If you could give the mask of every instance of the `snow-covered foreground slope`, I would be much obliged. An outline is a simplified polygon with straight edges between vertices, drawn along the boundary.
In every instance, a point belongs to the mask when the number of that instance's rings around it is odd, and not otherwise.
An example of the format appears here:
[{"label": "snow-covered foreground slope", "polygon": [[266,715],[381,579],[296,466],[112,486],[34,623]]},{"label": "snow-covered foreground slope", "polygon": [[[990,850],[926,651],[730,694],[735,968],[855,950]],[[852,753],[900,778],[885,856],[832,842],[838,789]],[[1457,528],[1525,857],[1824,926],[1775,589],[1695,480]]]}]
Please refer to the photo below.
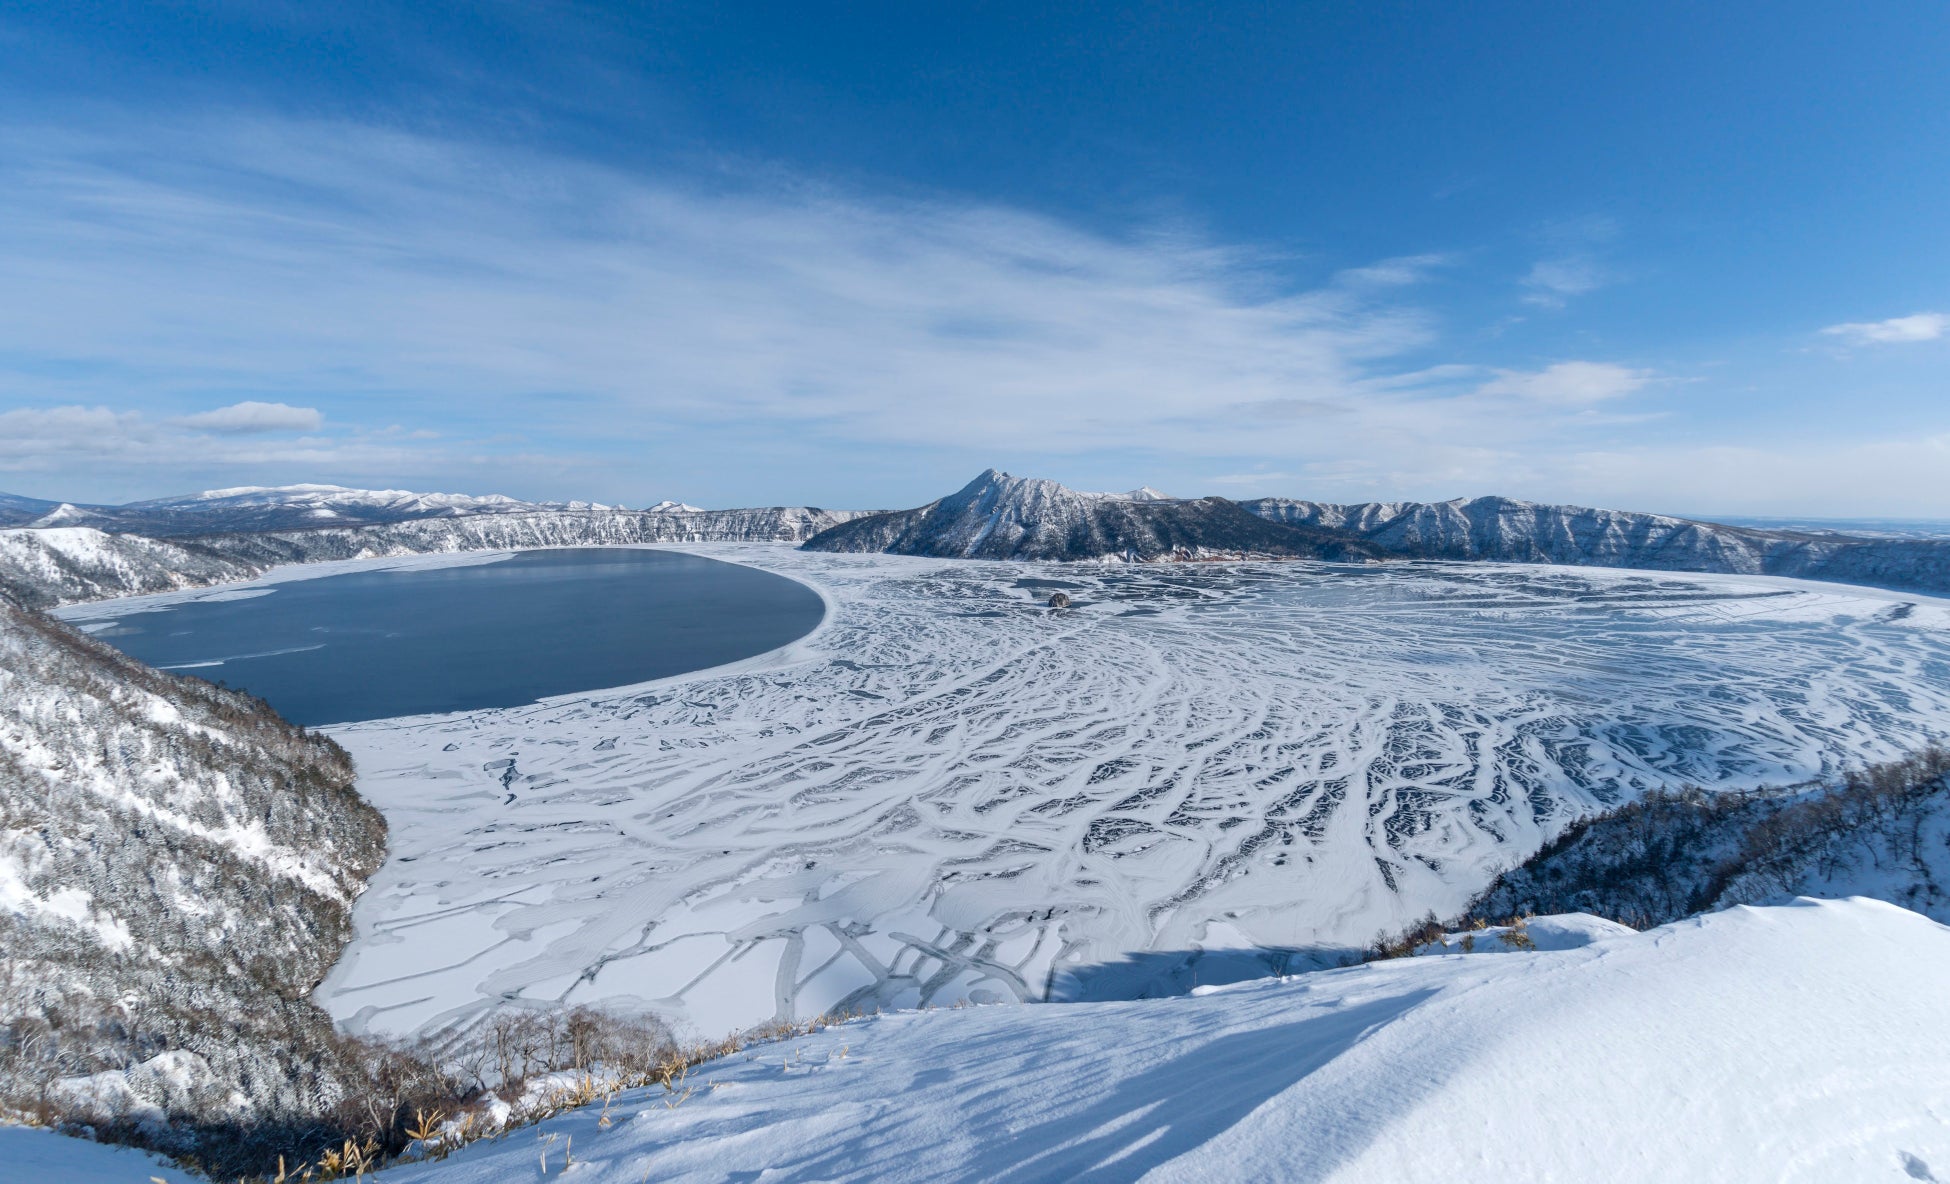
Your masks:
[{"label": "snow-covered foreground slope", "polygon": [[438,1162],[384,1172],[394,1184],[499,1184],[556,1175],[593,1184],[696,1181],[1184,1181],[1399,1182],[1618,1181],[1703,1184],[1950,1180],[1950,929],[1881,902],[1853,900],[1723,912],[1566,951],[1412,958],[1229,987],[1191,997],[1122,1003],[987,1008],[877,1017],[709,1065],[692,1074],[680,1105],[659,1090],[620,1095],[609,1108],[577,1111]]},{"label": "snow-covered foreground slope", "polygon": [[[392,827],[392,856],[354,913],[358,935],[319,997],[356,1029],[421,1033],[472,1020],[503,999],[625,1002],[650,1007],[701,1034],[840,1007],[1156,994],[1331,960],[1432,910],[1446,916],[1569,821],[1654,786],[1783,784],[1919,748],[1950,721],[1950,609],[1938,602],[1762,579],[1515,567],[1281,564],[1095,568],[807,553],[764,547],[687,547],[807,579],[833,601],[826,625],[794,647],[735,669],[511,710],[338,729]],[[1062,581],[1078,606],[1052,614],[1039,604]]]},{"label": "snow-covered foreground slope", "polygon": [[42,1129],[0,1125],[0,1180],[57,1184],[148,1184],[151,1180],[169,1184],[202,1184],[199,1178],[173,1166],[159,1156],[130,1148],[100,1144]]}]

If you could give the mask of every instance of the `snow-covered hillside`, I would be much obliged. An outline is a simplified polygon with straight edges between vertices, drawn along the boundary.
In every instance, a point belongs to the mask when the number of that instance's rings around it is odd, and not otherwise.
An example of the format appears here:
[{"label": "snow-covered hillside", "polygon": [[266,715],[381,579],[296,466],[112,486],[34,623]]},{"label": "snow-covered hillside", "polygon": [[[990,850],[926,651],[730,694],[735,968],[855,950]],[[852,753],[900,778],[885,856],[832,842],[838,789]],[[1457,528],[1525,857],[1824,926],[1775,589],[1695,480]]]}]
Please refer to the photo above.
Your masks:
[{"label": "snow-covered hillside", "polygon": [[[1950,716],[1950,605],[1889,594],[1732,577],[1686,577],[1525,566],[1260,564],[1089,568],[686,546],[808,580],[832,601],[826,625],[792,648],[734,669],[504,711],[365,724],[334,731],[359,762],[362,789],[392,820],[396,854],[356,910],[359,935],[320,997],[355,1027],[408,1033],[471,1020],[500,999],[624,1000],[658,1009],[701,1035],[839,1006],[1159,993],[1336,958],[1433,911],[1446,916],[1569,822],[1648,790],[1691,782],[1718,789],[1793,783],[1941,740]],[[1041,607],[1059,585],[1076,607]]]},{"label": "snow-covered hillside", "polygon": [[1835,896],[1862,895],[1895,902],[1941,921],[1950,921],[1950,751],[1935,747],[1816,786],[1761,794],[1713,794],[1695,791],[1655,795],[1574,826],[1525,863],[1503,874],[1472,906],[1479,916],[1502,917],[1534,911],[1588,910],[1643,926],[1740,903],[1774,903],[1802,895]]},{"label": "snow-covered hillside", "polygon": [[716,511],[617,511],[596,507],[571,512],[471,514],[377,525],[158,539],[81,527],[0,530],[0,587],[30,606],[44,607],[251,579],[277,565],[416,554],[658,542],[798,542],[853,516],[850,512],[788,507]]},{"label": "snow-covered hillside", "polygon": [[214,1129],[256,1122],[310,1122],[337,1099],[335,1038],[328,1019],[306,998],[349,936],[351,901],[384,854],[384,822],[352,792],[352,767],[334,743],[290,726],[248,697],[156,672],[39,614],[21,610],[0,596],[0,987],[0,1107],[26,1110],[45,1102],[78,1120],[148,1122],[154,1140],[168,1144],[170,1127]]},{"label": "snow-covered hillside", "polygon": [[1855,538],[1832,532],[1818,534],[1722,525],[1653,514],[1536,503],[1500,497],[1483,497],[1436,503],[1395,502],[1343,505],[1270,498],[1241,503],[1244,508],[1273,522],[1345,532],[1386,555],[1410,558],[1588,565],[1677,571],[1763,574],[1939,592],[1950,591],[1950,539],[1907,537]]},{"label": "snow-covered hillside", "polygon": [[90,527],[0,530],[0,590],[31,606],[44,607],[111,596],[151,593],[249,579],[266,569],[255,562],[223,556],[202,547],[131,535],[112,535]]},{"label": "snow-covered hillside", "polygon": [[808,550],[869,552],[936,557],[1017,560],[1085,560],[1106,558],[1144,561],[1252,557],[1296,557],[1358,561],[1380,553],[1341,533],[1277,524],[1250,514],[1225,498],[1171,499],[1148,487],[1122,494],[1078,492],[1048,480],[1017,477],[990,469],[953,494],[912,510],[863,516],[824,531],[806,542]]},{"label": "snow-covered hillside", "polygon": [[881,1016],[703,1066],[674,1093],[641,1090],[380,1178],[398,1184],[491,1184],[561,1176],[594,1184],[742,1179],[874,1182],[1283,1181],[1341,1184],[1506,1184],[1511,1181],[1802,1184],[1950,1179],[1950,929],[1881,902],[1854,900],[1729,911],[1551,952],[1404,959],[1141,1002],[952,1010]]}]

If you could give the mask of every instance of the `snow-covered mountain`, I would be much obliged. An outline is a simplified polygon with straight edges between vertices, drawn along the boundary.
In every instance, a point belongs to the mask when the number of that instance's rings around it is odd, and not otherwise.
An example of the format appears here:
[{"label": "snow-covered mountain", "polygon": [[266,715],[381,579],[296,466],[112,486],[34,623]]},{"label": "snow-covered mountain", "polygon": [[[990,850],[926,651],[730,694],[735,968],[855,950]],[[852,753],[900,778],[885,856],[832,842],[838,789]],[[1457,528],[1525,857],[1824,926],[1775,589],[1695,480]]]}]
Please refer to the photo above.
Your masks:
[{"label": "snow-covered mountain", "polygon": [[0,920],[0,1110],[26,1111],[45,1103],[75,1119],[150,1123],[152,1140],[170,1146],[169,1127],[213,1129],[312,1121],[336,1102],[344,1074],[338,1036],[307,994],[334,962],[349,933],[351,902],[385,854],[385,823],[354,793],[352,763],[333,741],[287,725],[256,700],[200,682],[164,675],[0,595]]},{"label": "snow-covered mountain", "polygon": [[[499,494],[477,495],[349,488],[330,484],[300,484],[276,487],[244,486],[114,505],[57,503],[0,494],[0,526],[92,526],[106,531],[138,533],[161,537],[230,532],[300,529],[322,526],[350,526],[492,514],[562,513],[604,513],[624,509],[589,501],[529,502]],[[652,513],[697,513],[699,508],[671,500],[649,508]]]},{"label": "snow-covered mountain", "polygon": [[990,469],[953,494],[915,509],[860,517],[816,535],[805,544],[808,550],[870,552],[938,557],[1028,560],[1070,560],[1116,558],[1140,561],[1284,556],[1356,561],[1378,554],[1373,548],[1334,532],[1271,523],[1222,498],[1170,499],[1147,487],[1127,494],[1082,493],[1048,480],[1018,477]]},{"label": "snow-covered mountain", "polygon": [[1270,498],[1234,503],[1221,498],[1173,499],[1147,487],[1125,494],[1082,493],[1050,481],[1016,477],[990,470],[956,493],[916,509],[859,518],[807,541],[807,549],[993,559],[1087,560],[1092,559],[1166,560],[1233,557],[1392,558],[1566,564],[1714,573],[1775,575],[1932,592],[1950,592],[1950,538],[1871,537],[1719,525],[1659,515],[1485,497],[1437,503],[1393,502],[1346,505]]},{"label": "snow-covered mountain", "polygon": [[558,546],[701,542],[799,542],[854,515],[802,506],[718,511],[654,512],[587,508],[575,511],[465,514],[367,526],[156,538],[84,527],[0,530],[0,586],[30,605],[44,607],[110,597],[190,588],[252,578],[279,564],[399,555]]},{"label": "snow-covered mountain", "polygon": [[1536,503],[1500,497],[1481,497],[1436,503],[1384,502],[1347,505],[1271,498],[1240,503],[1246,509],[1270,521],[1344,533],[1386,555],[1406,558],[1591,565],[1661,570],[1773,575],[1937,592],[1950,591],[1950,539],[1868,538],[1722,525],[1653,514]]},{"label": "snow-covered mountain", "polygon": [[23,525],[39,518],[60,507],[61,503],[0,492],[0,527]]}]

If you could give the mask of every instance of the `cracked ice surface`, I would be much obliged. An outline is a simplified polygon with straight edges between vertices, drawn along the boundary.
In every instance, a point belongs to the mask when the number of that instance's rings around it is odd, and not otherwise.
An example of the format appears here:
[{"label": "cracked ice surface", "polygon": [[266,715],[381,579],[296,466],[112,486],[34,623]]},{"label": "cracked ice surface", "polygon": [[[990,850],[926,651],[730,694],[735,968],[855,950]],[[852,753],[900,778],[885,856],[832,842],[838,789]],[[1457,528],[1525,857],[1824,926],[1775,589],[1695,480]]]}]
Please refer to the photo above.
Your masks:
[{"label": "cracked ice surface", "polygon": [[[799,644],[731,668],[519,708],[335,728],[362,768],[361,788],[392,821],[392,856],[356,909],[357,936],[318,997],[357,1029],[428,1033],[469,1021],[507,998],[649,1005],[702,1034],[839,1007],[1164,993],[1331,956],[1432,910],[1446,914],[1573,818],[1653,786],[1784,784],[1950,735],[1950,603],[1769,579],[1520,566],[1248,564],[1119,568],[805,553],[767,544],[684,547],[807,580],[830,598],[826,624]],[[1039,608],[1054,581],[1078,604],[1057,614]]]}]

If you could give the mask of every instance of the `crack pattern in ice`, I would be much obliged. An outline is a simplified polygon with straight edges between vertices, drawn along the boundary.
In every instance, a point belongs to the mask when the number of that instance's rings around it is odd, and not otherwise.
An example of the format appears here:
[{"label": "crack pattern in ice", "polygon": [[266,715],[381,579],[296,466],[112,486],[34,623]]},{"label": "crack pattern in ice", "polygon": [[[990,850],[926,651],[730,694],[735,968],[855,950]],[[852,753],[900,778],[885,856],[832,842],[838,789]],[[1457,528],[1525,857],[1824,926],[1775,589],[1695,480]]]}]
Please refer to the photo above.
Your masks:
[{"label": "crack pattern in ice", "polygon": [[[776,546],[686,547],[808,580],[830,598],[827,623],[802,643],[729,669],[522,708],[337,728],[393,827],[393,856],[357,909],[358,936],[319,997],[356,1029],[432,1033],[464,1025],[505,1000],[601,1000],[653,1008],[702,1033],[830,1008],[1162,993],[1336,955],[1431,909],[1445,913],[1575,817],[1655,786],[1787,783],[1900,752],[1950,731],[1950,605],[1786,581],[1517,566],[1252,564],[1139,568],[991,563],[803,553]],[[1040,607],[1058,583],[1076,607]]]}]

